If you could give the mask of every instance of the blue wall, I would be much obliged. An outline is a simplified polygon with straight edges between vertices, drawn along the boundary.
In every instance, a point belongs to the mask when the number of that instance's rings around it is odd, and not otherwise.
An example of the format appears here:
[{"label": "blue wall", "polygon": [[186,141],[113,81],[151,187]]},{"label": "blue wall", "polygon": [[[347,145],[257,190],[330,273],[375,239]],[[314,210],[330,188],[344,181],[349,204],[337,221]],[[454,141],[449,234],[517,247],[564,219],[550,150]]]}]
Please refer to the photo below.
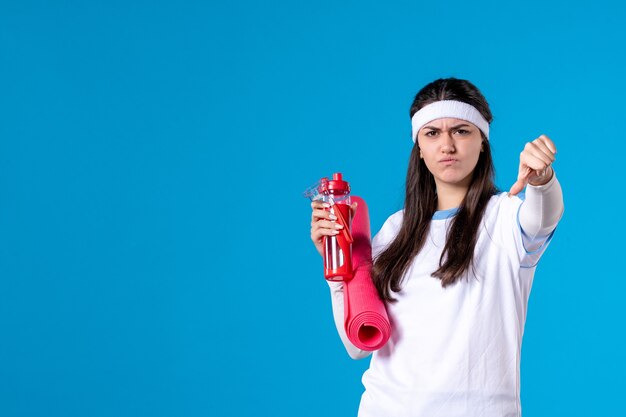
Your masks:
[{"label": "blue wall", "polygon": [[508,189],[517,176],[518,155],[524,144],[545,132],[559,147],[555,167],[565,193],[566,215],[536,273],[524,338],[522,368],[522,402],[525,416],[571,416],[614,415],[622,408],[624,364],[623,298],[626,288],[622,249],[625,227],[619,195],[624,178],[623,113],[626,88],[623,81],[624,6],[617,2],[544,2],[533,0],[504,6],[499,2],[396,2],[389,6],[374,1],[260,2],[122,1],[0,2],[0,416],[355,416],[367,362],[349,360],[336,334],[320,260],[309,239],[310,208],[300,193],[320,177],[341,171],[370,206],[373,232],[402,204],[404,175],[411,146],[408,110],[416,90],[435,78],[451,76],[472,80],[488,98],[493,111],[492,140],[499,187]]}]

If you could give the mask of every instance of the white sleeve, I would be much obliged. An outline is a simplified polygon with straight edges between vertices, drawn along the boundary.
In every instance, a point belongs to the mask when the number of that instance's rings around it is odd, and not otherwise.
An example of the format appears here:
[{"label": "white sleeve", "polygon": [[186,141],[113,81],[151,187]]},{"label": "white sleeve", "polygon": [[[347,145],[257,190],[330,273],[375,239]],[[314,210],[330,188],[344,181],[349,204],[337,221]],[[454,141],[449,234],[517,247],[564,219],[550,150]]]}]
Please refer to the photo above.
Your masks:
[{"label": "white sleeve", "polygon": [[546,184],[539,186],[527,185],[525,194],[525,198],[519,210],[518,217],[519,222],[522,232],[522,238],[524,242],[524,246],[530,251],[535,250],[541,246],[554,230],[563,214],[564,208],[562,190],[559,182],[556,177],[556,173],[554,173],[551,179]]},{"label": "white sleeve", "polygon": [[343,282],[336,282],[328,281],[330,289],[333,314],[336,327],[341,340],[343,343],[349,355],[352,359],[361,359],[369,356],[372,352],[362,350],[357,347],[348,339],[344,322],[344,301]]}]

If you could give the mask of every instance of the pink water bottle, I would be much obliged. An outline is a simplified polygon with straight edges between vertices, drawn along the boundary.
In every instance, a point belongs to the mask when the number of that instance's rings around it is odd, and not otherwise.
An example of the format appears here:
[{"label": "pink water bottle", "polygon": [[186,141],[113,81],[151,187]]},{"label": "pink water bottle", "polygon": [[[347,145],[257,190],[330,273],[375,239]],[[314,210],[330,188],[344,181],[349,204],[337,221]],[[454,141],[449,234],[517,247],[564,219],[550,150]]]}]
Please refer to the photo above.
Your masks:
[{"label": "pink water bottle", "polygon": [[346,281],[351,279],[353,275],[351,256],[353,239],[351,233],[350,188],[349,183],[343,180],[341,173],[334,173],[332,180],[325,178],[320,179],[319,190],[322,201],[330,204],[330,208],[326,209],[337,217],[336,222],[344,226],[340,233],[334,236],[324,236],[324,275],[327,280],[334,281]]}]

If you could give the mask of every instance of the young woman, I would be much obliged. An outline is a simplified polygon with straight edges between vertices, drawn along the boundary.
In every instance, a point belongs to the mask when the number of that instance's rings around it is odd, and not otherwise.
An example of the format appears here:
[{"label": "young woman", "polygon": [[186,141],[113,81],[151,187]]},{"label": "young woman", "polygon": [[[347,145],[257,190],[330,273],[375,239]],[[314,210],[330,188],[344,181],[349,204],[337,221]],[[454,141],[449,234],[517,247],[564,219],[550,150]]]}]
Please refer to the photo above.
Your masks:
[{"label": "young woman", "polygon": [[[520,416],[520,354],[528,300],[536,265],[546,248],[563,213],[562,191],[552,167],[557,152],[554,144],[545,134],[526,144],[520,155],[518,180],[507,192],[498,192],[494,184],[494,169],[490,149],[489,125],[492,117],[488,104],[478,89],[466,80],[449,78],[434,81],[418,92],[410,110],[414,145],[409,161],[404,208],[389,217],[373,240],[373,280],[386,306],[392,326],[392,336],[385,346],[374,353],[362,380],[365,388],[359,409],[359,417],[423,416],[428,417],[491,417]],[[338,226],[320,202],[313,202],[311,238],[321,255],[323,237],[338,234]],[[335,322],[340,336],[350,356],[355,359],[366,357],[371,353],[359,350],[348,340],[343,325],[343,291],[341,283],[329,282]],[[519,193],[526,187],[525,196]]]}]

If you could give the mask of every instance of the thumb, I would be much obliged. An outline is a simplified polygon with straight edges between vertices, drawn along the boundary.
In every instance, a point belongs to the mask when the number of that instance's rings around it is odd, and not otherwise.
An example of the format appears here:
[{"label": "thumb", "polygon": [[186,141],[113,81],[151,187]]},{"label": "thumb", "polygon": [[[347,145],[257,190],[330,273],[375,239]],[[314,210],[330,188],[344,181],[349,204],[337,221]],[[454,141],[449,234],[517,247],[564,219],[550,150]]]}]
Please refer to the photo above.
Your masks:
[{"label": "thumb", "polygon": [[519,170],[517,181],[514,183],[509,191],[509,195],[516,195],[523,190],[527,183],[529,175],[532,173],[532,169],[531,169],[523,164],[521,164]]},{"label": "thumb", "polygon": [[523,179],[518,179],[512,186],[509,191],[509,195],[516,195],[523,190],[526,185],[526,181],[522,178]]},{"label": "thumb", "polygon": [[354,217],[355,214],[357,209],[358,204],[359,203],[355,201],[350,205],[350,209],[352,217]]}]

